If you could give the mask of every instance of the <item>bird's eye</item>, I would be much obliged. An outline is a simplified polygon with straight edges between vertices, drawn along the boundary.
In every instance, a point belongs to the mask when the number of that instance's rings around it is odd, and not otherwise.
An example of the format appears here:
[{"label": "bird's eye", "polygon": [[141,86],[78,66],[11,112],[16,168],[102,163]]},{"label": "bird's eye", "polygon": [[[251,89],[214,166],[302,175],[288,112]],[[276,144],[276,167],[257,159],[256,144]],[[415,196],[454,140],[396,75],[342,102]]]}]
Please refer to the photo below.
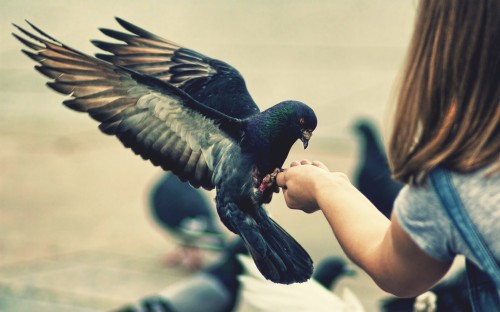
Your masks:
[{"label": "bird's eye", "polygon": [[299,124],[302,125],[306,122],[305,121],[304,118],[300,118],[299,120]]}]

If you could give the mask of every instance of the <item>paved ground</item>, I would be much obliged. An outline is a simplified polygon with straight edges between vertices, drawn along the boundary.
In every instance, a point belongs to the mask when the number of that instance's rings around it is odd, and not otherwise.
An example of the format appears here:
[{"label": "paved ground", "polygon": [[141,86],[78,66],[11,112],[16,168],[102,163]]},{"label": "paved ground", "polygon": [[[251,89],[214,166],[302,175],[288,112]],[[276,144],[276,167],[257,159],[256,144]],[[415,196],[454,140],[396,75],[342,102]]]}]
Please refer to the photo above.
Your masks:
[{"label": "paved ground", "polygon": [[[293,148],[289,160],[305,157],[324,160],[332,169],[351,173],[357,157],[357,148],[350,127],[358,116],[368,116],[387,129],[391,92],[410,35],[415,7],[414,1],[383,0],[324,1],[141,1],[114,2],[95,1],[42,1],[2,0],[0,62],[0,205],[0,311],[101,311],[110,309],[157,291],[190,274],[182,269],[167,269],[160,263],[161,255],[173,246],[151,221],[146,204],[148,188],[161,173],[155,168],[122,148],[116,140],[98,133],[95,123],[85,116],[71,112],[59,104],[64,98],[44,87],[45,80],[32,69],[33,63],[19,52],[21,45],[11,37],[11,22],[22,24],[28,19],[65,43],[89,53],[97,52],[87,39],[101,38],[97,27],[117,27],[112,17],[120,16],[179,43],[230,63],[244,75],[254,97],[263,109],[286,98],[302,100],[314,108],[319,116],[319,126],[308,150],[303,152],[298,145]],[[297,238],[316,260],[329,255],[343,255],[321,214],[311,216],[287,210],[280,195],[268,207],[277,220]],[[383,295],[365,275],[360,273],[357,277],[343,281],[340,286],[350,286],[370,311],[376,310],[376,301]],[[243,304],[239,311],[251,310]]]}]

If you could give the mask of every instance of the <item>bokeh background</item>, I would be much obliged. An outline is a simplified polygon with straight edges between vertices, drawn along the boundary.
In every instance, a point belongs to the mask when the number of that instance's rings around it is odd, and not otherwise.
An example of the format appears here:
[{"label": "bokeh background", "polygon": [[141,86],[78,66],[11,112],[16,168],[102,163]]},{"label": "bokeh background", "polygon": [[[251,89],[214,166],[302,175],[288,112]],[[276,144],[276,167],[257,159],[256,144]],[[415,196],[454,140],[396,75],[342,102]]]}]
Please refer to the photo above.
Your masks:
[{"label": "bokeh background", "polygon": [[[21,44],[12,37],[13,23],[25,26],[25,18],[68,45],[90,54],[98,51],[88,39],[104,39],[98,27],[119,28],[113,17],[118,16],[180,44],[231,64],[243,74],[252,95],[262,110],[284,99],[296,99],[308,104],[318,113],[319,125],[306,152],[298,143],[293,148],[286,163],[303,158],[323,160],[330,168],[351,174],[358,158],[358,144],[351,128],[358,117],[369,117],[381,128],[385,140],[390,129],[390,114],[395,85],[410,37],[416,8],[416,0],[317,0],[313,1],[283,0],[225,1],[221,0],[103,1],[0,0],[0,311],[99,311],[108,310],[153,293],[189,275],[188,270],[167,268],[161,262],[162,253],[174,246],[152,221],[147,205],[148,190],[161,174],[160,170],[124,149],[116,139],[99,134],[96,123],[84,115],[72,112],[60,104],[66,98],[45,87],[46,79],[33,70],[34,63],[20,52]],[[316,261],[328,255],[343,255],[323,216],[319,213],[308,215],[287,209],[281,195],[277,195],[268,207],[272,216],[305,247]],[[363,272],[356,277],[343,279],[338,288],[349,287],[359,296],[368,311],[376,311],[378,299],[386,297]],[[238,311],[252,311],[243,302]]]}]

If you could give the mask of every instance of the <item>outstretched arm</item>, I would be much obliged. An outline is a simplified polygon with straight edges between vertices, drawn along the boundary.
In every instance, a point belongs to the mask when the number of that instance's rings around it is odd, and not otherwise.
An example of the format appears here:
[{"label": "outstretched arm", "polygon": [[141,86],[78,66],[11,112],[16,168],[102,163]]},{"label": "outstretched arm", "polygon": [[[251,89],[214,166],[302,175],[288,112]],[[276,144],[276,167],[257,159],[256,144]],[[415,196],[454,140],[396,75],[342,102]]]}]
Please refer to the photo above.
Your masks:
[{"label": "outstretched arm", "polygon": [[366,271],[382,289],[395,295],[404,297],[417,295],[425,291],[438,281],[448,270],[451,263],[439,261],[431,257],[422,251],[402,229],[394,216],[389,220],[361,193],[352,185],[345,174],[336,172],[331,172],[320,162],[303,161],[293,162],[291,167],[277,176],[277,183],[282,188],[287,205],[292,209],[298,209],[310,213],[319,210],[323,212],[341,246],[350,259]]}]

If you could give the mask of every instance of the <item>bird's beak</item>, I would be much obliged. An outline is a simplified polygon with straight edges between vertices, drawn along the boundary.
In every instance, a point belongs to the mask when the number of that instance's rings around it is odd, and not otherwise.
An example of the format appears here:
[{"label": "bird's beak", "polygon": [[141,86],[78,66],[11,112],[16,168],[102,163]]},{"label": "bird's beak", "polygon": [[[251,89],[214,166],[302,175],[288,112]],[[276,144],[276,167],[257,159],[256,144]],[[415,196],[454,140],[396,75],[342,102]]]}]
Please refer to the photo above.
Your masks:
[{"label": "bird's beak", "polygon": [[308,146],[308,144],[310,139],[312,135],[312,130],[308,129],[304,129],[306,130],[302,130],[302,137],[300,138],[303,144],[305,150]]}]

